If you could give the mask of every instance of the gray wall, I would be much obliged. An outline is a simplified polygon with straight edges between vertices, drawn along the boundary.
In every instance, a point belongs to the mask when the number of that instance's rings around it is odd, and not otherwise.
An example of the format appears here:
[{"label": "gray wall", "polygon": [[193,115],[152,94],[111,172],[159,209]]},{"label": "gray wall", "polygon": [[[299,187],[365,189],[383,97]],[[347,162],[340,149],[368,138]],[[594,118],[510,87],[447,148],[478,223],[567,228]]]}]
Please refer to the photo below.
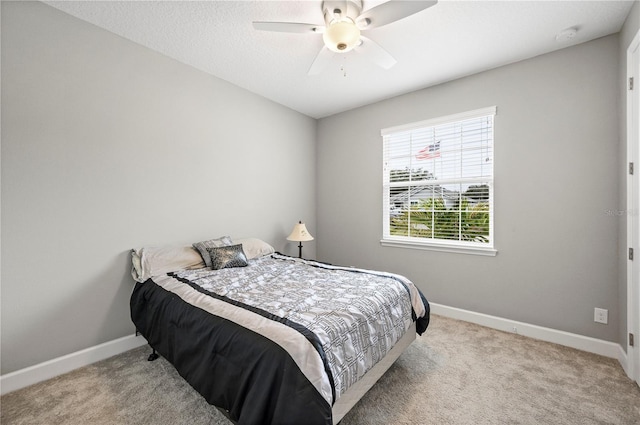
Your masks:
[{"label": "gray wall", "polygon": [[[325,261],[400,272],[414,281],[432,302],[612,341],[619,341],[618,274],[618,217],[607,213],[618,209],[619,95],[619,39],[614,35],[451,82],[401,96],[320,120],[318,126],[318,189],[317,206],[318,258]],[[496,258],[380,246],[382,223],[382,142],[379,129],[494,105],[498,107],[495,122],[495,243],[499,252]],[[593,323],[593,307],[609,309],[609,325]]]},{"label": "gray wall", "polygon": [[[148,245],[183,244],[228,234],[234,237],[260,236],[282,252],[297,254],[295,245],[284,240],[297,220],[304,219],[315,235],[315,151],[316,121],[142,47],[38,2],[2,3],[2,148],[1,204],[2,259],[1,316],[2,374],[134,333],[127,302],[133,286],[128,249]],[[315,242],[304,246],[309,256],[315,256]]]},{"label": "gray wall", "polygon": [[[640,28],[640,3],[635,1],[619,35],[619,78],[621,82],[618,87],[620,93],[619,120],[620,142],[618,175],[619,181],[619,211],[627,211],[626,199],[627,167],[627,137],[626,133],[627,127],[626,113],[627,92],[626,88],[627,68],[627,49]],[[619,283],[618,288],[620,316],[619,327],[619,342],[625,351],[627,346],[627,257],[625,253],[627,249],[626,214],[620,217],[619,222]]]}]

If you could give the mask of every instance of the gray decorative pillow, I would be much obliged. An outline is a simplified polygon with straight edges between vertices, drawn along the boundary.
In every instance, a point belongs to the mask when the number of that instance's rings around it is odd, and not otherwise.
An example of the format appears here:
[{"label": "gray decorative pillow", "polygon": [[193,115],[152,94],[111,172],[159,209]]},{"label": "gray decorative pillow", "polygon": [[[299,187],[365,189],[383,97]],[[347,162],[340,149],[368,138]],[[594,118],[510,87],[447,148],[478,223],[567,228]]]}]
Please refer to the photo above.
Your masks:
[{"label": "gray decorative pillow", "polygon": [[202,257],[206,267],[212,267],[210,256],[206,248],[211,248],[225,246],[229,246],[233,244],[232,239],[228,236],[224,236],[216,239],[212,239],[196,243],[193,244],[193,247],[199,252]]},{"label": "gray decorative pillow", "polygon": [[207,248],[208,253],[212,262],[211,268],[214,270],[218,270],[223,268],[242,267],[247,266],[248,264],[247,258],[240,243],[235,245],[221,247]]}]

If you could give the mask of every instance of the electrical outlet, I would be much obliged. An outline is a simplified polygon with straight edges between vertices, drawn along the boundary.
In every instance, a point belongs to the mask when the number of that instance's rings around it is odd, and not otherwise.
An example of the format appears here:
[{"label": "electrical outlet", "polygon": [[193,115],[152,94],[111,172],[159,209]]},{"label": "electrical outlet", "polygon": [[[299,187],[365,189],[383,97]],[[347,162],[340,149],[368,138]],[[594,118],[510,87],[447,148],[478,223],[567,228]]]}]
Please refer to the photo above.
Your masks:
[{"label": "electrical outlet", "polygon": [[608,324],[608,310],[599,308],[595,308],[594,311],[594,322],[605,324]]}]

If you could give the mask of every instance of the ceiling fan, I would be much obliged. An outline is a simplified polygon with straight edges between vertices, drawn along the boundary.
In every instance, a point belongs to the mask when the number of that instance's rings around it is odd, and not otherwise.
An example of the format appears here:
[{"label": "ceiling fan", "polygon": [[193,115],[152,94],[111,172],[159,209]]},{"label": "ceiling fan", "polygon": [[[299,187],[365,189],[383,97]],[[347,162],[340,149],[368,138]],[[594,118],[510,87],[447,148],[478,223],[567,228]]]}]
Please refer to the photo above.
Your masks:
[{"label": "ceiling fan", "polygon": [[326,0],[322,2],[321,9],[324,17],[325,25],[289,22],[267,22],[253,21],[254,29],[268,31],[298,33],[321,33],[325,44],[316,57],[309,70],[307,75],[316,75],[321,73],[327,66],[335,54],[347,52],[354,50],[364,54],[367,58],[384,69],[389,69],[396,63],[395,59],[378,44],[366,37],[362,36],[361,32],[391,23],[407,17],[436,4],[438,0],[424,1],[388,1],[362,12],[362,0]]}]

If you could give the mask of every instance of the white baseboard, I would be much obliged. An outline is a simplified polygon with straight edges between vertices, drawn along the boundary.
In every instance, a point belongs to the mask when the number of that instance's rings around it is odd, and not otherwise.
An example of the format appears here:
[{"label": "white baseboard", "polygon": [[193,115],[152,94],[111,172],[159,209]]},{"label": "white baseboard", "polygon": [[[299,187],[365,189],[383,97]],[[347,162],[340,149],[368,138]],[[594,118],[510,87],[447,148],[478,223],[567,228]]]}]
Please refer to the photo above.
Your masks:
[{"label": "white baseboard", "polygon": [[145,337],[132,335],[114,340],[60,357],[10,373],[0,376],[0,394],[2,395],[54,377],[127,351],[141,346],[147,344]]},{"label": "white baseboard", "polygon": [[597,354],[611,358],[618,359],[626,372],[626,355],[620,356],[625,353],[621,346],[615,343],[594,338],[571,333],[493,316],[438,304],[434,303],[430,303],[432,313],[481,325],[486,327],[517,334]]},{"label": "white baseboard", "polygon": [[630,370],[628,366],[628,358],[627,354],[624,350],[624,348],[620,345],[618,345],[619,349],[617,358],[620,364],[628,377],[633,380],[633,378]]}]

